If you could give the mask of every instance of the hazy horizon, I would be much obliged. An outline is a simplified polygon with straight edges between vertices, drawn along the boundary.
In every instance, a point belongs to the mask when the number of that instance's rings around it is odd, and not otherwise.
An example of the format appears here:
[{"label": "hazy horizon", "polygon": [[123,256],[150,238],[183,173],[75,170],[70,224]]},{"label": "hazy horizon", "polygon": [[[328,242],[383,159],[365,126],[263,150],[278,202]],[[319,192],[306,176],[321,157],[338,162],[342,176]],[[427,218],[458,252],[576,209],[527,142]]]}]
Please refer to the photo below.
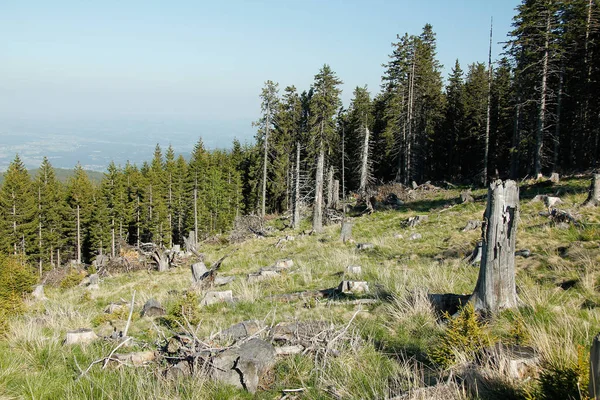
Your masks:
[{"label": "hazy horizon", "polygon": [[156,142],[165,147],[172,143],[178,153],[187,153],[201,136],[208,148],[229,147],[234,136],[243,142],[252,140],[255,130],[250,124],[259,118],[261,88],[266,80],[278,81],[281,92],[287,85],[295,85],[299,91],[308,90],[320,67],[327,62],[344,82],[342,100],[348,107],[354,87],[367,85],[373,95],[379,91],[380,79],[397,34],[419,34],[426,23],[431,23],[437,36],[437,50],[445,79],[458,57],[464,71],[471,62],[487,62],[490,16],[494,18],[494,60],[500,54],[518,1],[486,2],[475,0],[448,2],[440,0],[424,3],[375,1],[258,1],[250,3],[238,0],[222,4],[183,0],[167,3],[147,1],[84,3],[74,1],[8,0],[0,3],[0,49],[3,55],[0,71],[0,170],[4,169],[18,152],[29,167],[36,167],[43,156],[48,156],[55,166],[71,168],[77,160],[93,169],[104,170],[108,159],[122,165],[128,158],[133,162],[149,159]]}]

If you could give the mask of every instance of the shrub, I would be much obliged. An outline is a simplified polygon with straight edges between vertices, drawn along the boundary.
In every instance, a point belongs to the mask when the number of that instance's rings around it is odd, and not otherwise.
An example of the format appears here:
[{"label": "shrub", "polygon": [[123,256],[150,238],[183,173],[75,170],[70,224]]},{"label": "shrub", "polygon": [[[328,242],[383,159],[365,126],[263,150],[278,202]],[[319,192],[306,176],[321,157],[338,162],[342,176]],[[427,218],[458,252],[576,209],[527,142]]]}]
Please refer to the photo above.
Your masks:
[{"label": "shrub", "polygon": [[589,363],[587,359],[585,350],[583,346],[578,346],[578,353],[577,362],[563,363],[556,362],[547,364],[544,368],[539,377],[540,389],[540,399],[556,399],[577,400],[585,398],[589,381],[588,370],[589,372]]},{"label": "shrub", "polygon": [[74,269],[73,269],[61,280],[60,287],[62,289],[68,289],[77,286],[82,281],[85,276],[85,274],[81,271]]},{"label": "shrub", "polygon": [[14,257],[0,255],[0,333],[6,329],[7,319],[12,315],[22,312],[24,308],[23,298],[26,294],[31,293],[33,286],[36,282],[36,278],[29,267]]},{"label": "shrub", "polygon": [[201,316],[201,311],[199,303],[200,301],[198,293],[192,291],[188,291],[167,309],[167,315],[162,318],[162,322],[166,325],[172,328],[176,328],[180,324],[185,327],[188,322],[193,325],[199,324]]},{"label": "shrub", "polygon": [[490,342],[484,333],[482,325],[478,319],[472,303],[469,303],[461,308],[457,317],[453,318],[446,312],[446,316],[449,320],[447,327],[441,339],[441,343],[430,351],[429,356],[432,361],[443,368],[447,368],[456,362],[456,353],[462,353],[471,356],[477,351],[481,349]]}]

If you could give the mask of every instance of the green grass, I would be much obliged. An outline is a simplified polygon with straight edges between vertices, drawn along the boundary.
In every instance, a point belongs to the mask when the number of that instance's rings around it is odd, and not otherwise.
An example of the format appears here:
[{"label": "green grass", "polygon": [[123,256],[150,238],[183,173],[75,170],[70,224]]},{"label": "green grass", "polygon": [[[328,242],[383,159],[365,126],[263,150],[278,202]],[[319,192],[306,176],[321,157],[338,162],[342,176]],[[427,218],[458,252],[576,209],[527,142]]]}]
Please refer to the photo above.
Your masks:
[{"label": "green grass", "polygon": [[[322,234],[304,236],[290,230],[278,232],[277,236],[235,244],[204,245],[208,264],[230,253],[219,273],[237,278],[222,290],[231,289],[239,301],[233,305],[218,304],[197,309],[197,334],[205,338],[235,323],[252,318],[270,324],[298,320],[328,320],[341,327],[347,324],[359,307],[321,299],[288,303],[271,300],[268,296],[335,287],[344,277],[344,268],[351,264],[361,265],[377,303],[362,307],[349,329],[364,344],[355,349],[344,346],[340,354],[325,361],[310,354],[278,359],[272,386],[254,396],[197,376],[169,381],[160,373],[161,365],[138,368],[92,367],[88,375],[77,378],[91,362],[108,354],[114,345],[103,340],[84,347],[66,347],[61,344],[67,330],[91,326],[100,336],[124,328],[128,313],[104,314],[105,307],[112,302],[129,301],[135,290],[135,311],[129,334],[150,348],[172,332],[170,326],[138,316],[142,306],[150,297],[159,300],[168,311],[180,306],[191,283],[191,272],[187,265],[163,273],[142,271],[102,279],[99,291],[89,292],[85,287],[46,288],[47,301],[29,304],[27,313],[10,321],[8,333],[0,342],[0,397],[42,399],[111,398],[115,399],[278,398],[282,389],[304,388],[303,398],[317,399],[346,398],[385,398],[447,376],[447,370],[439,370],[428,355],[442,344],[446,322],[437,318],[424,293],[472,293],[479,269],[463,262],[479,237],[480,231],[461,232],[468,219],[481,219],[485,206],[485,189],[474,190],[475,203],[455,205],[460,189],[426,194],[397,211],[384,211],[354,218],[353,240],[375,244],[373,250],[357,251],[354,244],[340,242],[340,226],[327,226]],[[517,284],[521,305],[516,310],[504,311],[482,327],[486,336],[509,343],[514,341],[516,320],[523,335],[537,348],[547,365],[572,365],[578,363],[578,345],[587,348],[600,328],[600,314],[595,306],[600,304],[600,245],[599,209],[576,209],[585,198],[587,180],[567,180],[552,188],[537,186],[521,189],[521,212],[516,248],[529,248],[534,254],[529,259],[517,258]],[[585,228],[558,229],[537,213],[544,210],[543,204],[529,202],[537,193],[562,192],[563,209],[576,210],[588,224]],[[272,280],[249,284],[245,276],[282,258],[293,258],[295,268]],[[414,228],[405,228],[401,222],[417,214],[428,214],[430,219]],[[276,249],[275,245],[283,235],[295,235],[295,239]],[[559,284],[570,280],[576,283],[565,291]],[[421,233],[422,240],[407,240],[411,233]],[[559,253],[558,247],[568,247],[567,255]],[[508,382],[518,392],[519,382]]]}]

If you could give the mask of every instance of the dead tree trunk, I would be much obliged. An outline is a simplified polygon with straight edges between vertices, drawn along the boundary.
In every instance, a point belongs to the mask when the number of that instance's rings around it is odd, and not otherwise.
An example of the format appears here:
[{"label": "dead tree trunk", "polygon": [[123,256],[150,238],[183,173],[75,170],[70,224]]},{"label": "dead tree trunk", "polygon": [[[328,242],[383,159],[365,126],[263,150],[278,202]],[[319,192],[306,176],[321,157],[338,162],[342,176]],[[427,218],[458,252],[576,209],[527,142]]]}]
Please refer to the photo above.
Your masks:
[{"label": "dead tree trunk", "polygon": [[352,229],[353,224],[346,220],[345,219],[342,223],[341,232],[341,239],[343,243],[351,239]]},{"label": "dead tree trunk", "polygon": [[590,352],[589,371],[589,394],[590,398],[595,400],[600,399],[600,334],[594,337],[592,345]]},{"label": "dead tree trunk", "polygon": [[315,180],[315,194],[313,210],[313,230],[319,234],[322,230],[322,220],[323,186],[324,164],[324,153],[323,144],[321,143],[320,150],[318,154],[317,160],[317,164]]},{"label": "dead tree trunk", "polygon": [[296,153],[295,176],[295,185],[294,190],[295,188],[294,199],[294,208],[292,225],[294,229],[298,229],[300,224],[300,155],[301,149],[299,140],[296,144]]},{"label": "dead tree trunk", "polygon": [[546,20],[545,40],[542,73],[541,79],[540,100],[536,132],[534,160],[534,173],[537,180],[541,177],[542,163],[542,151],[546,118],[546,108],[547,86],[549,55],[549,42],[551,26],[551,14],[549,11]]},{"label": "dead tree trunk", "polygon": [[261,196],[261,212],[260,216],[263,217],[265,216],[266,200],[266,194],[267,172],[268,151],[268,147],[269,133],[270,123],[269,119],[270,113],[269,105],[267,105],[266,114],[265,136],[264,140],[263,169],[262,185]]},{"label": "dead tree trunk", "polygon": [[368,127],[365,126],[364,133],[364,140],[362,148],[361,166],[360,177],[360,181],[359,192],[361,196],[366,196],[366,190],[368,179],[368,165],[369,147],[370,133]]},{"label": "dead tree trunk", "polygon": [[152,255],[157,264],[159,272],[163,272],[167,271],[170,267],[173,261],[175,253],[171,253],[170,251],[166,250],[160,251],[156,250]]},{"label": "dead tree trunk", "polygon": [[488,176],[489,150],[490,129],[491,119],[491,94],[492,72],[492,64],[491,60],[492,52],[493,24],[493,17],[490,26],[490,30],[488,62],[488,77],[487,110],[486,124],[485,141],[483,166],[482,181],[483,185],[487,184]]},{"label": "dead tree trunk", "polygon": [[481,311],[495,313],[503,309],[515,307],[517,303],[517,298],[515,280],[515,250],[517,223],[519,216],[519,190],[516,182],[511,180],[503,182],[499,180],[489,184],[487,206],[484,215],[485,226],[482,230],[482,258],[478,280],[471,299],[474,303],[476,310]]},{"label": "dead tree trunk", "polygon": [[339,180],[334,180],[333,183],[333,196],[332,201],[330,207],[337,210],[339,207],[340,197],[339,192],[340,188],[340,184]]},{"label": "dead tree trunk", "polygon": [[330,165],[328,169],[327,184],[327,194],[326,205],[327,209],[332,207],[333,195],[333,184],[334,178],[333,180],[334,173],[333,166]]},{"label": "dead tree trunk", "polygon": [[587,207],[592,206],[596,206],[600,205],[600,174],[594,174],[592,178],[589,190],[588,198],[586,200],[581,206]]}]

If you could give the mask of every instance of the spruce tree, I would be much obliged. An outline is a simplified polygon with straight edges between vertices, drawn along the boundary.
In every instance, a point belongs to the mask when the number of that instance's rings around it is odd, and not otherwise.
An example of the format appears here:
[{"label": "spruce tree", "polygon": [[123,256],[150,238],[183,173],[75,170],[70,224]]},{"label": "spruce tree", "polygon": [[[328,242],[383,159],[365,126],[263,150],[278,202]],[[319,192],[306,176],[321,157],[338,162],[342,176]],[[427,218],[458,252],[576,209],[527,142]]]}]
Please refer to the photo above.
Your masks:
[{"label": "spruce tree", "polygon": [[70,179],[68,180],[66,190],[67,203],[70,208],[69,219],[69,230],[67,231],[69,238],[69,242],[74,250],[75,259],[80,265],[84,260],[89,261],[90,248],[83,248],[84,241],[88,236],[88,231],[92,210],[94,189],[87,174],[79,162],[78,162]]}]

